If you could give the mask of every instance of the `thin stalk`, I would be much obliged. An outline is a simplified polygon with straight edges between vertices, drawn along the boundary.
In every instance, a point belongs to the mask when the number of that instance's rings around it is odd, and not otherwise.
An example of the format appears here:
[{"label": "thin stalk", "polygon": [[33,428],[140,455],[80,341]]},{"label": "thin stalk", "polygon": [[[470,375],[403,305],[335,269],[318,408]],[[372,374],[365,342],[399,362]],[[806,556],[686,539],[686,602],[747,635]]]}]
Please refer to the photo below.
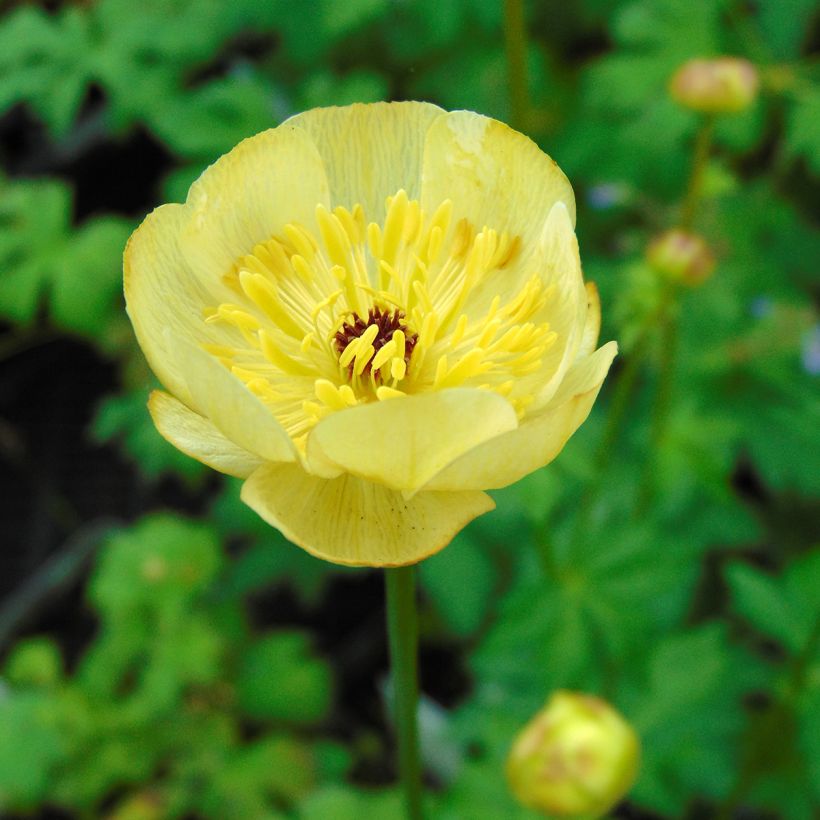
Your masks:
[{"label": "thin stalk", "polygon": [[417,657],[418,632],[415,590],[415,566],[385,569],[388,632],[393,690],[393,701],[398,747],[399,769],[405,800],[408,820],[422,820],[422,779],[417,722],[418,686]]},{"label": "thin stalk", "polygon": [[681,228],[687,229],[691,228],[701,195],[712,144],[715,120],[713,115],[706,115],[696,136],[694,149],[693,162],[686,195],[682,206],[679,224]]},{"label": "thin stalk", "polygon": [[660,447],[665,432],[673,390],[678,330],[677,313],[674,307],[675,297],[675,289],[671,286],[664,295],[660,317],[660,339],[657,390],[652,413],[648,453],[640,486],[637,505],[637,511],[639,515],[645,512],[652,498],[652,473],[655,466],[654,456]]},{"label": "thin stalk", "polygon": [[523,0],[504,0],[504,29],[509,91],[511,126],[519,130],[526,130],[529,117],[529,107],[526,63],[527,47],[527,39],[523,4]]}]

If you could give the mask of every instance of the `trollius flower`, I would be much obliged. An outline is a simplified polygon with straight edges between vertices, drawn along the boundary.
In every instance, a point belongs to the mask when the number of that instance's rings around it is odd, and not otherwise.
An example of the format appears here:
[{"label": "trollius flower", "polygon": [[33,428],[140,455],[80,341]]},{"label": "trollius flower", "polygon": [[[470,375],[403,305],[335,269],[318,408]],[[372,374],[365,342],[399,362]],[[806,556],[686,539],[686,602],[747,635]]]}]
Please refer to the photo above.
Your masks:
[{"label": "trollius flower", "polygon": [[312,110],[243,142],[205,171],[192,186],[185,205],[167,204],[150,214],[129,240],[124,259],[126,303],[139,343],[167,392],[155,391],[148,405],[159,431],[179,449],[220,471],[245,478],[242,500],[294,542],[320,557],[340,563],[388,566],[416,562],[445,545],[468,522],[494,505],[484,490],[506,486],[553,459],[588,414],[616,351],[612,342],[595,351],[601,314],[594,286],[584,286],[575,236],[573,191],[557,165],[528,139],[499,122],[468,112],[447,112],[425,103],[392,103]]}]

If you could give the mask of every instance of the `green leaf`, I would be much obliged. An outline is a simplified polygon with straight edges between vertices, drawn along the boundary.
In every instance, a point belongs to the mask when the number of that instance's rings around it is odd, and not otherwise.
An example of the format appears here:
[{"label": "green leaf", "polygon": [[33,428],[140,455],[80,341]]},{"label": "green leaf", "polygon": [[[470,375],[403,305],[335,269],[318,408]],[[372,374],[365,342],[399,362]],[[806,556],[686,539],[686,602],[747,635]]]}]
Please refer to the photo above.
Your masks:
[{"label": "green leaf", "polygon": [[168,472],[176,473],[193,482],[203,479],[207,473],[204,465],[184,454],[159,435],[147,409],[148,390],[138,390],[105,397],[100,403],[91,430],[93,437],[100,442],[118,442],[127,455],[137,466],[143,475],[156,479]]},{"label": "green leaf", "polygon": [[732,595],[733,603],[738,613],[762,634],[777,639],[784,648],[795,654],[803,653],[820,619],[820,598],[817,593],[820,588],[820,547],[792,562],[780,577],[774,577],[741,563],[734,563],[727,568],[727,577]]},{"label": "green leaf", "polygon": [[73,122],[84,96],[91,70],[88,57],[90,42],[87,26],[87,17],[77,9],[68,9],[52,15],[37,7],[26,5],[14,11],[0,22],[0,77],[9,78],[0,84],[0,112],[17,102],[28,102],[54,133],[60,135],[66,134]]},{"label": "green leaf", "polygon": [[167,601],[190,601],[202,593],[216,576],[222,561],[219,545],[212,531],[206,525],[182,520],[168,515],[157,514],[144,518],[136,526],[119,532],[109,538],[89,587],[89,594],[94,605],[107,615],[125,617],[138,606],[157,607]]},{"label": "green leaf", "polygon": [[71,235],[71,239],[55,261],[49,302],[51,316],[58,326],[93,337],[101,333],[109,326],[113,313],[122,313],[122,253],[133,226],[128,221],[112,217],[102,217],[87,222]]},{"label": "green leaf", "polygon": [[0,701],[0,808],[32,808],[47,799],[51,787],[52,767],[61,759],[63,743],[57,718],[52,702],[49,698],[35,694],[6,694]]},{"label": "green leaf", "polygon": [[795,95],[795,99],[787,116],[785,146],[789,156],[803,158],[815,175],[820,175],[820,91],[810,87]]},{"label": "green leaf", "polygon": [[406,816],[402,796],[396,791],[368,791],[341,786],[329,786],[316,791],[300,804],[298,814],[299,820],[325,820],[329,818],[336,820],[359,820],[363,817],[372,817],[381,820],[403,820]]},{"label": "green leaf", "polygon": [[752,659],[730,645],[723,625],[715,623],[698,627],[662,640],[648,657],[643,670],[638,670],[623,692],[623,711],[634,725],[642,741],[642,759],[639,778],[631,798],[640,806],[672,816],[680,816],[695,793],[717,799],[727,794],[733,785],[745,717],[742,699],[759,682],[760,674]]},{"label": "green leaf", "polygon": [[254,643],[245,652],[241,660],[237,681],[237,697],[241,707],[247,715],[258,720],[269,720],[292,723],[315,723],[325,716],[330,706],[332,691],[332,680],[330,671],[326,664],[313,655],[306,635],[294,632],[280,632],[267,635]]},{"label": "green leaf", "polygon": [[420,565],[421,580],[424,589],[447,626],[457,635],[466,636],[476,631],[486,618],[496,584],[496,572],[492,561],[486,551],[473,539],[462,532],[443,550]]}]

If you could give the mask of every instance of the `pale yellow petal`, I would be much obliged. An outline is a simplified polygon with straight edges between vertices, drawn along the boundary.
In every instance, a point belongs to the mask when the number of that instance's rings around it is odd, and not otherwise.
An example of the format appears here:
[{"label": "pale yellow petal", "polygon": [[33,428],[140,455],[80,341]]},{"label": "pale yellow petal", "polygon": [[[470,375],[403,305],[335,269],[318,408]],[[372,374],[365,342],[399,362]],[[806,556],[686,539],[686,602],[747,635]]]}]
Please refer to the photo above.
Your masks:
[{"label": "pale yellow petal", "polygon": [[539,409],[547,404],[563,380],[567,371],[576,359],[581,343],[585,326],[588,296],[584,285],[577,239],[568,212],[563,203],[557,203],[550,211],[541,233],[537,258],[544,282],[549,287],[554,287],[554,295],[544,311],[551,328],[557,335],[555,344],[546,352],[537,378],[541,381],[532,410]]},{"label": "pale yellow petal", "polygon": [[368,220],[381,223],[385,214],[385,199],[403,188],[411,200],[420,196],[421,164],[425,136],[431,122],[446,112],[434,105],[420,102],[396,102],[313,109],[293,117],[285,123],[303,130],[314,140],[327,169],[332,204],[350,208],[357,203],[361,204]]},{"label": "pale yellow petal", "polygon": [[241,255],[249,253],[257,243],[268,239],[288,222],[299,221],[312,226],[317,203],[328,203],[327,182],[322,162],[314,145],[302,130],[281,126],[244,141],[206,170],[191,188],[186,205],[163,205],[148,216],[130,238],[124,254],[124,279],[127,308],[139,342],[154,372],[171,393],[190,404],[183,367],[176,350],[167,348],[163,331],[170,329],[175,337],[186,338],[197,344],[212,343],[231,345],[242,341],[233,330],[204,322],[204,311],[237,298],[222,279]]},{"label": "pale yellow petal", "polygon": [[263,465],[242,486],[241,499],[291,541],[320,558],[340,564],[376,566],[395,566],[415,563],[445,547],[460,530],[477,516],[494,508],[493,499],[481,492],[423,492],[406,501],[398,491],[348,475],[328,480],[309,475],[296,465]]},{"label": "pale yellow petal", "polygon": [[268,407],[222,364],[212,356],[179,338],[168,342],[177,346],[186,361],[186,374],[192,407],[201,415],[210,420],[223,435],[238,446],[268,461],[287,462],[296,460],[297,454],[291,439],[276,419]]},{"label": "pale yellow petal", "polygon": [[468,388],[455,388],[436,392],[389,399],[333,413],[320,422],[308,437],[307,464],[323,475],[327,466],[335,466],[360,477],[400,490],[413,491],[423,486],[455,459],[486,441],[515,428],[518,422],[515,412],[507,400],[491,391]]},{"label": "pale yellow petal", "polygon": [[191,404],[185,376],[185,362],[178,349],[168,343],[167,330],[175,337],[186,338],[196,344],[232,342],[224,330],[204,323],[203,308],[230,299],[231,294],[218,278],[208,279],[195,272],[181,252],[179,241],[188,220],[188,212],[185,206],[170,203],[154,210],[130,237],[124,253],[124,287],[127,309],[139,343],[152,369],[164,386],[186,404]]},{"label": "pale yellow petal", "polygon": [[445,198],[453,201],[453,223],[464,218],[479,231],[485,226],[522,237],[524,247],[538,237],[547,215],[555,202],[564,202],[574,223],[575,201],[571,185],[556,163],[528,138],[500,122],[468,111],[455,111],[435,120],[429,128],[424,149],[422,184],[422,207],[431,214]]},{"label": "pale yellow petal", "polygon": [[313,142],[304,131],[291,125],[284,124],[244,140],[208,168],[192,185],[186,201],[189,217],[180,239],[181,249],[195,271],[201,276],[219,277],[229,272],[239,256],[251,253],[255,245],[281,233],[286,224],[296,222],[314,230],[316,205],[329,205],[328,185],[324,164]]},{"label": "pale yellow petal", "polygon": [[151,393],[148,404],[153,421],[161,435],[178,449],[193,458],[223,473],[242,478],[246,478],[255,470],[264,463],[262,459],[239,447],[223,436],[211,422],[193,411],[165,392],[156,390]]},{"label": "pale yellow petal", "polygon": [[587,303],[587,310],[583,332],[577,355],[578,360],[584,358],[592,354],[596,347],[600,332],[601,322],[601,308],[600,299],[597,287],[592,281],[585,284]]},{"label": "pale yellow petal", "polygon": [[617,350],[615,342],[609,342],[593,354],[570,368],[566,378],[548,406],[539,414],[527,420],[517,429],[485,443],[463,456],[439,474],[421,491],[420,496],[428,490],[449,490],[494,489],[506,486],[548,463],[558,455],[570,437],[588,416]]}]

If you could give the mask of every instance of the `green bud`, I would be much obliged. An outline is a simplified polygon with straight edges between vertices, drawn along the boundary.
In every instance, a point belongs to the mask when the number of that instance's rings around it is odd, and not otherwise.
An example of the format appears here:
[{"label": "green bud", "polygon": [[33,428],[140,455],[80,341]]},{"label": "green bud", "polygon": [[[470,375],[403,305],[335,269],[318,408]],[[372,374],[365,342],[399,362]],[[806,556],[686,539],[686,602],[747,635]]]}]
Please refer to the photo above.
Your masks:
[{"label": "green bud", "polygon": [[646,256],[648,262],[655,270],[671,280],[690,287],[696,287],[708,279],[715,267],[715,258],[706,241],[699,235],[680,229],[671,229],[655,237],[647,247]]},{"label": "green bud", "polygon": [[48,688],[56,685],[61,681],[63,674],[63,661],[58,647],[50,640],[46,638],[32,638],[19,643],[14,649],[6,664],[5,674],[9,682],[16,686]]},{"label": "green bud", "polygon": [[633,729],[612,707],[597,697],[565,691],[558,691],[552,695],[545,707],[524,727],[515,740],[507,760],[507,778],[513,794],[525,806],[560,817],[600,817],[624,796],[636,779],[639,757],[639,741]]},{"label": "green bud", "polygon": [[745,59],[730,57],[720,57],[713,59],[693,59],[682,65],[671,78],[669,86],[670,93],[674,100],[684,107],[703,113],[735,113],[746,109],[756,98],[759,86],[759,74],[754,65]]}]

